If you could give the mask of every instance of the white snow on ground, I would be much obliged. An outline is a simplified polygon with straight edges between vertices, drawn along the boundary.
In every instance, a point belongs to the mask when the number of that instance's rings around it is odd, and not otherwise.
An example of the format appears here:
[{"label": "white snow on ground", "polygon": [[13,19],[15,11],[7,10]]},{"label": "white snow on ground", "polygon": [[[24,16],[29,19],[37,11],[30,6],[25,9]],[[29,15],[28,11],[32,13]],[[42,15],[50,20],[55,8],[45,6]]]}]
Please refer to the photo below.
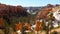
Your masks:
[{"label": "white snow on ground", "polygon": [[22,34],[20,30],[17,31],[18,34]]},{"label": "white snow on ground", "polygon": [[25,32],[32,32],[27,30],[26,30]]},{"label": "white snow on ground", "polygon": [[34,29],[36,26],[37,25],[32,25],[31,28],[33,31]]},{"label": "white snow on ground", "polygon": [[53,13],[53,17],[54,16],[56,20],[60,21],[60,10],[58,9],[57,11]]},{"label": "white snow on ground", "polygon": [[58,27],[58,21],[54,20],[56,21],[53,21],[53,25],[54,27]]},{"label": "white snow on ground", "polygon": [[56,10],[58,11],[53,12],[53,16],[55,17],[56,21],[55,21],[53,26],[56,27],[58,27],[58,21],[60,21],[60,9]]}]

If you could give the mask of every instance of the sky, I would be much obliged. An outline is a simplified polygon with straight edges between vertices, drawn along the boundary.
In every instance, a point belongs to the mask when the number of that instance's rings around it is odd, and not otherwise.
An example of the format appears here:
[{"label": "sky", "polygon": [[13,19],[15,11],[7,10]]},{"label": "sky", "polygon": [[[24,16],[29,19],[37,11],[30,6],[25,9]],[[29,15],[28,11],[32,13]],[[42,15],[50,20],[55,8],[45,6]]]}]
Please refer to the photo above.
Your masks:
[{"label": "sky", "polygon": [[24,7],[36,6],[44,6],[48,4],[54,4],[52,5],[59,4],[60,4],[60,0],[0,0],[0,3],[4,4],[11,5],[15,6],[20,5]]}]

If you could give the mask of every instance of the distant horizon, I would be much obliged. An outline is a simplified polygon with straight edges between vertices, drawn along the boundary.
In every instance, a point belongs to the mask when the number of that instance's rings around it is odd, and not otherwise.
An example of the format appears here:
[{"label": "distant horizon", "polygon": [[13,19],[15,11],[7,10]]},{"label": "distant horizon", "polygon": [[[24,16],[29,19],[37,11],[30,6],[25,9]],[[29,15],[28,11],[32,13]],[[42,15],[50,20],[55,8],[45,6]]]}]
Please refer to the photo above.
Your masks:
[{"label": "distant horizon", "polygon": [[60,4],[60,0],[0,0],[0,3],[8,5],[17,6],[19,5],[25,7],[35,7],[46,6],[48,4],[57,5],[55,4]]},{"label": "distant horizon", "polygon": [[[42,6],[28,6],[16,5],[10,5],[13,6],[17,6],[28,7],[44,7]],[[45,6],[49,5],[47,4],[48,5],[43,5]],[[5,4],[5,5],[9,5],[7,4]],[[1,4],[2,4],[4,3],[0,3]],[[53,4],[56,5],[58,4]],[[52,3],[51,5],[53,5]],[[60,5],[59,3],[58,5]]]}]

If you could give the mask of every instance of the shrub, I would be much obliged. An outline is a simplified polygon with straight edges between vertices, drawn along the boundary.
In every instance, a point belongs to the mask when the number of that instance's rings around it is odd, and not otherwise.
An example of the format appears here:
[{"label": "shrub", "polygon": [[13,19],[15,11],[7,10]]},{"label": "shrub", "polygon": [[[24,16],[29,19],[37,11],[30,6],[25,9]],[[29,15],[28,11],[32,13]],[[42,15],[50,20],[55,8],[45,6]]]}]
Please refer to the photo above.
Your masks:
[{"label": "shrub", "polygon": [[58,32],[57,31],[53,31],[53,32],[50,33],[52,34],[58,34]]}]

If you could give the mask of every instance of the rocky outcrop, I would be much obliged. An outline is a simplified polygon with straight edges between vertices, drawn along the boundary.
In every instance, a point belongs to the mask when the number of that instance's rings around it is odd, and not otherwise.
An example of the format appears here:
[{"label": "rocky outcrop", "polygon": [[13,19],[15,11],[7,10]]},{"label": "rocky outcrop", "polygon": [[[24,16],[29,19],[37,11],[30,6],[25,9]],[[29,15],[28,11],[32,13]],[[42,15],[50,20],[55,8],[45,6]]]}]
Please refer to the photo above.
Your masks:
[{"label": "rocky outcrop", "polygon": [[8,17],[13,16],[23,16],[27,15],[27,13],[23,7],[21,6],[14,6],[2,4],[0,4],[0,16],[3,16],[1,17],[6,16],[10,16]]},{"label": "rocky outcrop", "polygon": [[[57,11],[56,10],[60,5],[54,5],[48,4],[48,5],[39,10],[39,11],[36,18],[39,19],[44,19],[48,20],[48,16],[47,15],[51,12]],[[55,8],[56,8],[56,9],[55,10]],[[53,18],[54,18],[54,17],[53,16]]]}]

